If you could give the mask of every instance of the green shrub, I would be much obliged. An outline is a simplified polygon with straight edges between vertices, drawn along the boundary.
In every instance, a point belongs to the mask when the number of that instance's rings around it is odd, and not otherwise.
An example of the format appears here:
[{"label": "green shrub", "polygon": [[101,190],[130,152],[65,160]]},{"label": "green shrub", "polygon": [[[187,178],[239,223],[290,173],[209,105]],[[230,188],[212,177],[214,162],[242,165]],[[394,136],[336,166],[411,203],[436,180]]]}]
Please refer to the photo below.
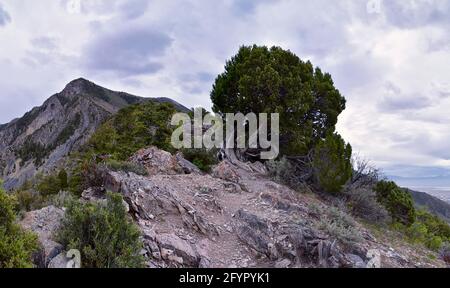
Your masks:
[{"label": "green shrub", "polygon": [[360,218],[375,224],[384,224],[388,223],[390,219],[388,211],[377,200],[376,193],[371,189],[364,187],[359,188],[357,187],[348,187],[343,193],[348,196],[347,203],[348,206],[351,210],[352,214]]},{"label": "green shrub", "polygon": [[308,171],[300,171],[290,160],[283,156],[280,160],[271,160],[266,162],[265,164],[269,174],[273,180],[279,183],[289,186],[290,188],[300,192],[310,192],[311,190],[306,181],[310,178],[310,167],[307,168]]},{"label": "green shrub", "polygon": [[409,238],[411,242],[416,243],[425,243],[428,239],[429,235],[427,227],[422,223],[418,222],[414,222],[411,226],[406,229],[406,234]]},{"label": "green shrub", "polygon": [[125,161],[119,161],[112,159],[110,159],[106,161],[106,166],[113,171],[117,171],[130,172],[143,176],[148,176],[148,172],[144,166],[139,164],[129,162]]},{"label": "green shrub", "polygon": [[175,152],[170,142],[172,133],[172,128],[170,124],[171,118],[176,111],[172,104],[162,103],[147,102],[139,104],[132,105],[122,109],[111,119],[102,125],[93,135],[84,150],[92,151],[95,155],[108,155],[113,159],[122,161],[126,161],[129,157],[140,149],[150,146],[155,146],[166,151]]},{"label": "green shrub", "polygon": [[35,234],[25,231],[15,223],[16,217],[14,210],[16,204],[14,198],[6,194],[4,190],[0,189],[0,268],[28,268],[33,267],[32,258],[33,253],[37,251],[38,247],[37,237]]},{"label": "green shrub", "polygon": [[36,175],[35,180],[35,189],[44,197],[58,194],[59,192],[68,188],[68,176],[66,171],[63,169],[56,173],[46,175],[40,174]]},{"label": "green shrub", "polygon": [[202,149],[183,149],[182,152],[184,158],[189,161],[196,165],[199,169],[205,172],[210,172],[212,166],[218,163],[217,156],[217,150],[215,149],[208,150],[204,148]]},{"label": "green shrub", "polygon": [[14,195],[17,201],[18,209],[20,211],[31,211],[40,209],[44,207],[45,206],[45,202],[44,198],[40,195],[40,193],[32,191],[33,190],[19,190],[14,192]]},{"label": "green shrub", "polygon": [[416,212],[416,221],[425,224],[430,234],[444,238],[450,239],[450,227],[448,223],[437,216],[434,215],[426,211],[421,209]]},{"label": "green shrub", "polygon": [[358,229],[354,220],[351,216],[336,207],[332,207],[327,210],[323,210],[319,208],[316,212],[320,218],[320,220],[318,224],[318,228],[339,241],[344,244],[349,245],[356,242],[359,242],[363,239]]},{"label": "green shrub", "polygon": [[66,192],[69,188],[70,178],[64,168],[57,173],[50,174],[45,176],[40,173],[35,176],[32,181],[28,181],[13,193],[17,201],[19,211],[28,211],[37,210],[49,205],[56,203],[62,203],[60,198],[68,198],[73,197],[70,192]]},{"label": "green shrub", "polygon": [[64,190],[68,188],[68,175],[65,169],[61,169],[58,174],[58,179],[60,187],[60,190]]},{"label": "green shrub", "polygon": [[286,157],[283,157],[279,160],[271,160],[266,163],[266,166],[268,170],[270,176],[276,181],[282,183],[287,184],[291,182],[290,180],[292,175],[295,171],[294,167],[293,166]]},{"label": "green shrub", "polygon": [[450,228],[449,224],[445,221],[434,215],[424,210],[418,210],[416,213],[416,221],[413,225],[420,225],[424,227],[422,231],[426,231],[425,235],[421,239],[417,237],[412,237],[412,239],[424,243],[430,250],[438,251],[443,245],[444,241],[450,241]]},{"label": "green shrub", "polygon": [[407,226],[411,226],[415,220],[416,212],[414,207],[414,203],[411,195],[406,191],[397,186],[394,182],[381,181],[376,185],[375,190],[377,194],[377,201],[383,205],[386,208],[393,220]]},{"label": "green shrub", "polygon": [[[71,160],[73,164],[68,179],[68,186],[67,190],[71,192],[72,194],[77,196],[81,196],[82,192],[87,189],[91,187],[99,187],[103,186],[104,182],[105,163],[102,163],[103,160],[98,158],[94,152],[90,151],[86,151],[79,153],[75,153],[71,156]],[[113,161],[115,160],[111,159],[107,161]]]},{"label": "green shrub", "polygon": [[143,267],[144,263],[143,257],[139,254],[142,248],[142,244],[140,240],[140,233],[138,229],[129,218],[126,212],[121,195],[108,192],[106,204],[98,203],[82,203],[78,201],[71,203],[66,211],[65,217],[62,222],[61,227],[57,234],[57,239],[61,243],[68,249],[77,249],[81,252],[82,258],[82,266],[86,268],[90,267],[95,268],[114,268]]},{"label": "green shrub", "polygon": [[313,167],[315,179],[319,186],[325,191],[331,193],[337,193],[341,192],[343,187],[352,176],[352,167],[351,163],[352,149],[350,144],[345,144],[344,140],[337,134],[328,134],[326,138],[317,145],[314,151],[313,162]]},{"label": "green shrub", "polygon": [[68,207],[75,199],[74,195],[70,192],[66,191],[60,191],[58,194],[54,195],[51,196],[48,200],[48,205],[52,205],[59,208]]},{"label": "green shrub", "polygon": [[444,243],[442,238],[438,236],[432,236],[431,238],[427,240],[426,245],[428,248],[434,251],[439,251],[443,244]]}]

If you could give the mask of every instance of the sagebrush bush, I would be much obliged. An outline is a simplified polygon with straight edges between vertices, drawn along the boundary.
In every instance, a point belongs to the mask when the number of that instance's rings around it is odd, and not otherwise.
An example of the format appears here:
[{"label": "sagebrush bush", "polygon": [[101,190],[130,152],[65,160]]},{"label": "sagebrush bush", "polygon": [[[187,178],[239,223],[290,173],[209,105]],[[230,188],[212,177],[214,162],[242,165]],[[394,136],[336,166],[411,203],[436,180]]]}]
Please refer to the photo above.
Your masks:
[{"label": "sagebrush bush", "polygon": [[113,171],[117,171],[130,172],[143,176],[148,176],[148,172],[144,166],[139,164],[133,163],[126,161],[120,161],[112,159],[110,159],[106,161],[106,166]]},{"label": "sagebrush bush", "polygon": [[356,216],[372,223],[380,224],[387,223],[390,219],[388,211],[377,201],[377,197],[375,192],[371,188],[361,187],[363,188],[348,187],[344,192],[348,197],[348,205],[352,213]]},{"label": "sagebrush bush", "polygon": [[[280,160],[271,160],[266,162],[265,165],[269,174],[273,180],[277,182],[288,186],[292,189],[302,193],[307,192],[313,192],[307,182],[310,177],[310,172],[306,171],[300,171],[290,160],[283,156]],[[308,167],[305,167],[305,170],[308,170]]]},{"label": "sagebrush bush", "polygon": [[70,192],[66,191],[60,191],[58,194],[54,195],[48,200],[48,204],[57,207],[61,208],[66,207],[75,200],[75,196]]},{"label": "sagebrush bush", "polygon": [[350,215],[343,211],[335,207],[324,208],[316,205],[312,205],[311,208],[312,212],[320,219],[317,224],[317,228],[325,232],[332,237],[338,240],[342,243],[346,245],[351,245],[356,242],[360,242],[362,238],[358,228],[356,226],[356,222]]},{"label": "sagebrush bush", "polygon": [[413,200],[411,195],[406,191],[397,186],[394,182],[380,181],[375,187],[375,191],[377,195],[377,201],[380,203],[386,208],[393,220],[405,225],[408,226],[412,225],[415,221],[416,213]]},{"label": "sagebrush bush", "polygon": [[[20,226],[15,223],[16,217],[14,209],[16,205],[15,200],[12,196],[7,195],[5,191],[0,188],[0,268],[29,268],[33,267],[32,257],[33,253],[37,251],[39,247],[37,235],[23,230]],[[1,188],[2,183],[0,183]]]},{"label": "sagebrush bush", "polygon": [[140,254],[142,247],[139,230],[128,216],[123,203],[123,199],[121,195],[112,193],[108,193],[106,203],[82,203],[78,201],[72,202],[67,209],[59,230],[57,234],[58,241],[68,249],[77,249],[81,252],[82,260],[82,266],[86,268],[131,268],[144,266],[144,259]]},{"label": "sagebrush bush", "polygon": [[265,163],[268,170],[270,176],[277,182],[283,183],[286,184],[291,184],[292,180],[291,179],[296,176],[295,175],[295,168],[289,161],[286,157],[283,157],[279,160],[271,160]]}]

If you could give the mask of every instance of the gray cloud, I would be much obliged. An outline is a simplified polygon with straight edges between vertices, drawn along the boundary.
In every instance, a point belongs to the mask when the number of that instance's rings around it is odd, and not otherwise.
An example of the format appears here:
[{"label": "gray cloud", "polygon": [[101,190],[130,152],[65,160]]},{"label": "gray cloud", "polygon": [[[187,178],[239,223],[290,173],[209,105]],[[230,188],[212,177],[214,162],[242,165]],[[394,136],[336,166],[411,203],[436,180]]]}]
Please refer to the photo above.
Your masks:
[{"label": "gray cloud", "polygon": [[90,43],[86,49],[86,62],[88,69],[96,71],[105,71],[112,72],[124,77],[145,74],[151,74],[156,72],[163,68],[163,64],[158,59],[172,43],[172,39],[164,33],[145,29],[127,29],[122,31],[116,31],[101,35],[95,39],[93,43]]},{"label": "gray cloud", "polygon": [[44,36],[40,37],[38,37],[31,40],[31,45],[32,43],[33,48],[37,49],[46,50],[54,50],[58,48],[57,41],[55,38]]},{"label": "gray cloud", "polygon": [[433,24],[441,25],[444,23],[450,24],[450,20],[449,16],[450,12],[450,2],[447,0],[408,0],[396,1],[386,0],[388,1],[383,1],[385,13],[389,21],[394,25],[404,28],[411,28]]},{"label": "gray cloud", "polygon": [[0,26],[4,26],[11,22],[11,18],[9,14],[3,7],[1,3],[0,4]]},{"label": "gray cloud", "polygon": [[399,97],[392,97],[388,96],[383,99],[379,104],[379,108],[382,112],[389,113],[396,113],[402,110],[417,110],[424,109],[433,105],[429,98],[426,97],[419,94],[412,94],[410,95],[403,95]]},{"label": "gray cloud", "polygon": [[150,3],[150,1],[146,0],[128,0],[118,6],[118,9],[122,16],[123,17],[127,19],[133,19],[138,18],[145,14],[147,10]]},{"label": "gray cloud", "polygon": [[[235,12],[239,15],[245,15],[254,13],[256,8],[260,5],[266,3],[270,2],[270,0],[234,0],[232,3],[232,7]],[[279,1],[277,0],[272,0],[272,4],[275,1]]]},{"label": "gray cloud", "polygon": [[385,88],[386,92],[384,96],[378,104],[378,107],[381,113],[399,113],[400,111],[411,110],[419,110],[424,109],[433,105],[433,103],[431,99],[422,95],[418,93],[408,94],[403,93],[400,88],[391,83],[387,83]]}]

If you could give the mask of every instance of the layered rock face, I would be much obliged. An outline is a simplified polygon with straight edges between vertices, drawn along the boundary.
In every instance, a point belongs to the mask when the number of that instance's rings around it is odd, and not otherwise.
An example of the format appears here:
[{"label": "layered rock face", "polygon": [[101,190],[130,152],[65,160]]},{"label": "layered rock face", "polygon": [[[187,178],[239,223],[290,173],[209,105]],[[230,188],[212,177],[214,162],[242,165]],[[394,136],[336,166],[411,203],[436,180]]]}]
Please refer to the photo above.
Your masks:
[{"label": "layered rock face", "polygon": [[34,261],[37,266],[41,268],[48,267],[50,261],[63,251],[62,245],[54,241],[54,237],[57,230],[64,215],[64,210],[53,206],[49,206],[39,210],[26,213],[25,217],[20,222],[20,226],[37,234],[41,247],[38,253],[34,257]]},{"label": "layered rock face", "polygon": [[7,190],[17,188],[39,171],[48,172],[58,167],[67,155],[76,150],[87,141],[94,132],[103,122],[120,109],[129,105],[145,101],[168,102],[173,104],[179,109],[187,110],[185,107],[169,99],[163,98],[157,98],[153,99],[134,96],[123,92],[115,92],[99,86],[85,79],[77,79],[68,84],[63,91],[50,97],[42,106],[33,109],[22,117],[0,127],[0,178],[4,178],[4,185]]},{"label": "layered rock face", "polygon": [[104,172],[102,187],[94,187],[82,193],[85,201],[102,201],[107,190],[123,194],[129,213],[141,230],[145,256],[148,267],[281,267],[364,267],[381,265],[381,267],[430,267],[446,265],[438,260],[432,261],[408,247],[392,247],[375,237],[363,227],[356,223],[361,239],[354,243],[344,245],[331,234],[318,228],[317,224],[323,215],[318,214],[314,207],[322,205],[324,210],[330,208],[313,196],[296,192],[269,179],[260,164],[240,163],[234,164],[227,160],[216,166],[210,175],[190,172],[179,168],[175,161],[176,157],[155,148],[151,147],[140,151],[132,157],[133,161],[145,166],[153,173],[148,176],[139,176],[132,173],[108,171]]}]

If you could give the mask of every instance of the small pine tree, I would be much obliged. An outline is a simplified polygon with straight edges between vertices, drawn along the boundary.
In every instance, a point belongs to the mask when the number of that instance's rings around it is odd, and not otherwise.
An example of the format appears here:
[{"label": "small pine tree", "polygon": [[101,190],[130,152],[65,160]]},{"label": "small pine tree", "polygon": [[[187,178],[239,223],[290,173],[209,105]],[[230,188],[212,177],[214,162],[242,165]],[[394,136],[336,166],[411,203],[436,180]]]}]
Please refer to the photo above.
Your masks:
[{"label": "small pine tree", "polygon": [[352,149],[350,144],[346,144],[340,135],[329,133],[325,139],[318,143],[315,149],[313,159],[313,167],[315,179],[318,185],[327,192],[332,193],[339,193],[350,178],[352,174],[352,168],[351,161]]},{"label": "small pine tree", "polygon": [[58,178],[60,186],[60,190],[64,190],[68,188],[68,175],[65,169],[61,169],[59,173],[58,174]]},{"label": "small pine tree", "polygon": [[393,220],[398,222],[407,226],[411,226],[415,221],[416,216],[416,212],[414,207],[414,203],[411,195],[406,191],[397,186],[394,182],[381,181],[376,185],[375,190],[377,194],[377,200],[387,209],[391,216]]}]

